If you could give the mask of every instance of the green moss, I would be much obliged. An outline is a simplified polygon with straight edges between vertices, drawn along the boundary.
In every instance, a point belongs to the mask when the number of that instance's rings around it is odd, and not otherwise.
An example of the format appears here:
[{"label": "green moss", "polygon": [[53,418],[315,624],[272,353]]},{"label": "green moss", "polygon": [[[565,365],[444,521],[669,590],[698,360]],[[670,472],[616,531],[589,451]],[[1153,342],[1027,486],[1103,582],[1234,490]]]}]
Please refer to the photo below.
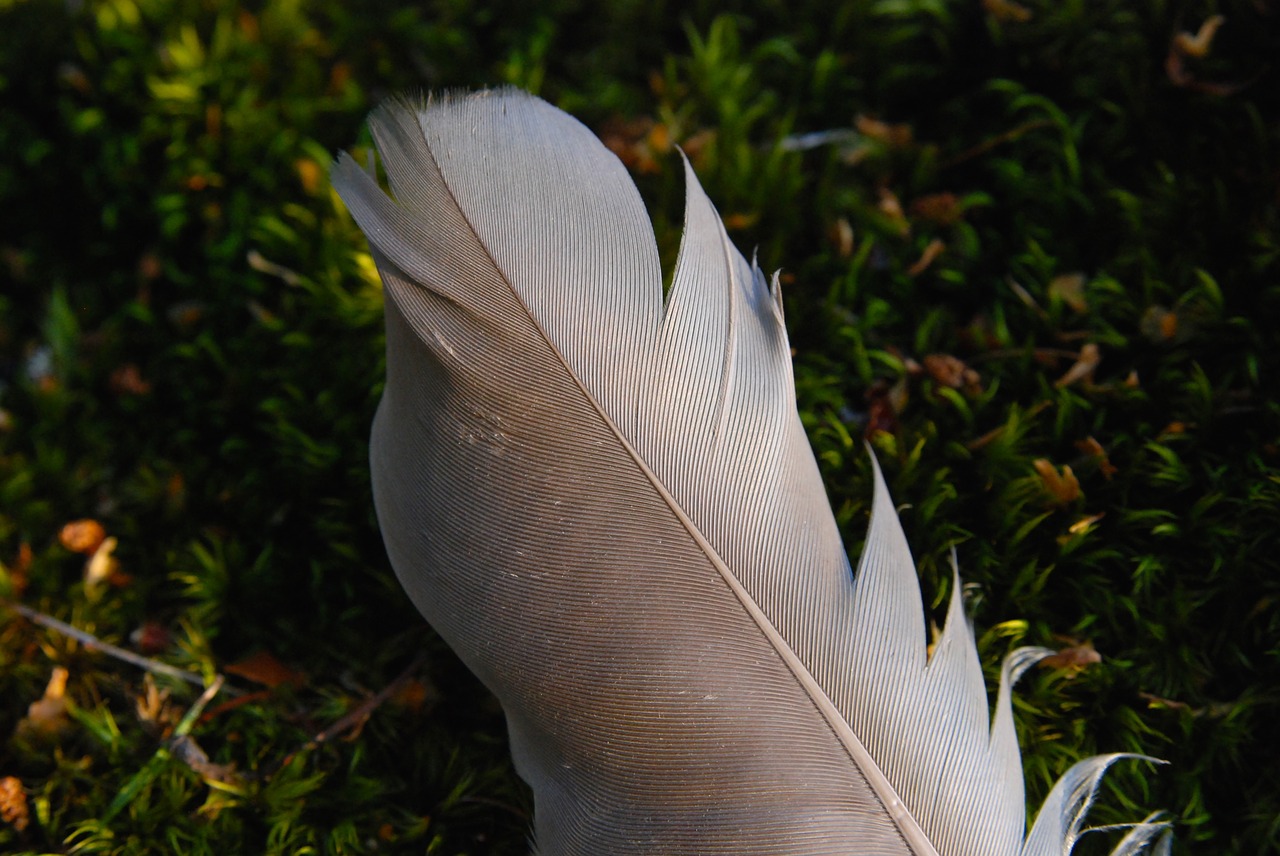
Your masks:
[{"label": "green moss", "polygon": [[[1265,852],[1280,849],[1280,760],[1269,736],[1280,709],[1280,537],[1280,357],[1280,125],[1280,15],[1258,2],[980,4],[967,2],[605,4],[342,4],[31,0],[0,4],[0,279],[0,592],[121,646],[147,627],[157,659],[210,677],[265,650],[297,676],[269,690],[233,676],[239,697],[219,696],[189,727],[210,768],[179,753],[174,731],[199,692],[158,677],[167,698],[150,720],[137,709],[149,692],[140,672],[4,611],[0,617],[0,773],[23,781],[30,820],[24,832],[0,823],[0,849],[17,852],[523,853],[530,805],[506,758],[501,713],[410,609],[385,561],[370,505],[365,441],[381,378],[380,291],[360,237],[324,178],[333,151],[366,144],[363,114],[392,91],[518,83],[563,105],[628,152],[669,257],[678,239],[683,188],[672,143],[684,146],[741,248],[783,272],[800,404],[850,549],[858,549],[871,495],[861,439],[870,435],[898,500],[936,618],[944,602],[955,547],[991,674],[1010,645],[1092,643],[1104,659],[1079,671],[1035,671],[1016,697],[1033,803],[1071,762],[1096,751],[1140,751],[1169,759],[1170,766],[1121,765],[1110,777],[1093,822],[1124,821],[1163,806],[1178,824],[1178,851]],[[58,544],[62,524],[88,516],[117,538],[121,577],[91,590],[82,583],[84,559]],[[56,735],[14,734],[56,664],[67,667],[69,711]],[[346,739],[311,742],[426,652],[411,684]],[[1170,53],[1176,34],[1223,14],[1205,56]],[[936,355],[953,356],[977,376],[950,376]]]}]

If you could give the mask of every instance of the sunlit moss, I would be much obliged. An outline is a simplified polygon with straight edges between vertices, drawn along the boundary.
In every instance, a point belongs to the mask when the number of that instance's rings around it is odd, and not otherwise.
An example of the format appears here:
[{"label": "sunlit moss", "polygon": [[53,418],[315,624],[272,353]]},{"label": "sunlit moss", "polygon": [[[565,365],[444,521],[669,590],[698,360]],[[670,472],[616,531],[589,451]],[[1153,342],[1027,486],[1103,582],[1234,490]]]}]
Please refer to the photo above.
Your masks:
[{"label": "sunlit moss", "polygon": [[[678,241],[683,191],[676,146],[689,156],[741,249],[782,274],[800,406],[850,549],[858,549],[871,498],[862,438],[869,437],[890,480],[937,619],[956,549],[988,668],[1012,645],[1093,646],[1102,662],[1027,675],[1016,698],[1032,805],[1071,762],[1096,751],[1138,751],[1169,759],[1169,767],[1118,766],[1091,820],[1116,823],[1164,807],[1178,824],[1179,852],[1266,852],[1280,849],[1280,787],[1272,729],[1279,703],[1280,342],[1279,29],[1263,3],[974,2],[490,4],[148,2],[0,3],[0,192],[0,593],[206,679],[265,651],[297,678],[268,688],[241,677],[189,724],[190,745],[172,742],[199,689],[118,662],[0,609],[0,773],[21,779],[31,822],[0,825],[5,852],[150,853],[524,853],[530,805],[506,758],[501,712],[410,609],[387,565],[371,512],[365,439],[381,385],[380,292],[363,239],[324,185],[323,166],[337,149],[368,150],[363,114],[392,91],[515,84],[533,88],[586,120],[636,173],[666,253]],[[58,543],[63,523],[94,517],[117,539],[117,575],[90,594],[83,584],[85,558]],[[66,722],[44,738],[15,732],[58,665],[68,669]],[[393,697],[343,739],[314,739],[388,684],[425,649],[429,656]]]}]

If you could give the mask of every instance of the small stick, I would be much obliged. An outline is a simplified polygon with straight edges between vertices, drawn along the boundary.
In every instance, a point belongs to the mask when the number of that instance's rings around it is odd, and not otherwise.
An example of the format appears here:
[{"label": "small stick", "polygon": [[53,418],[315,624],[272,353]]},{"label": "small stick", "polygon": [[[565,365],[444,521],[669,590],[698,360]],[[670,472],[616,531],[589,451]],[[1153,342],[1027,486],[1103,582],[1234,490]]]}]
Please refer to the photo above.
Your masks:
[{"label": "small stick", "polygon": [[[78,641],[88,649],[98,651],[141,668],[147,671],[184,681],[202,688],[206,687],[204,679],[196,674],[137,654],[102,640],[91,634],[65,622],[21,604],[4,601],[0,601],[3,606],[13,610],[34,623],[53,630]],[[227,687],[226,692],[234,693],[234,689]]]},{"label": "small stick", "polygon": [[391,682],[356,708],[340,719],[314,736],[311,741],[310,746],[317,746],[330,740],[354,726],[371,715],[373,711],[387,700],[407,682],[426,660],[426,653],[421,653]]}]

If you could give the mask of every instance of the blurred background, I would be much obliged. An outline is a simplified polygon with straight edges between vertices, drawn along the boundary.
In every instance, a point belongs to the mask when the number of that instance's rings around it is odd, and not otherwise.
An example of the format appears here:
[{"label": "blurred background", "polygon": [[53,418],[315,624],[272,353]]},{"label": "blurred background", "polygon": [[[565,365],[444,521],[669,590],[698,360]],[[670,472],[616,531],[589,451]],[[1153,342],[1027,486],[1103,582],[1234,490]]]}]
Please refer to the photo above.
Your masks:
[{"label": "blurred background", "polygon": [[[1128,3],[1117,0],[854,0],[850,2],[370,3],[294,0],[236,5],[218,0],[0,0],[0,827],[0,851],[19,853],[526,853],[531,803],[508,763],[501,710],[416,615],[389,570],[372,513],[365,444],[382,377],[381,291],[366,245],[327,182],[330,160],[342,148],[367,157],[366,112],[392,93],[516,85],[578,115],[625,162],[640,186],[669,266],[679,245],[683,196],[677,145],[688,155],[740,249],[781,272],[801,407],[851,553],[857,557],[871,501],[867,438],[882,462],[919,564],[932,620],[942,619],[954,546],[989,678],[1013,645],[1045,644],[1061,652],[1023,680],[1016,699],[1032,813],[1056,776],[1088,753],[1132,750],[1169,760],[1167,767],[1125,761],[1110,772],[1091,823],[1124,823],[1162,808],[1177,827],[1176,853],[1280,853],[1280,385],[1280,6],[1269,0]],[[1076,852],[1101,853],[1116,834],[1087,835]]]}]

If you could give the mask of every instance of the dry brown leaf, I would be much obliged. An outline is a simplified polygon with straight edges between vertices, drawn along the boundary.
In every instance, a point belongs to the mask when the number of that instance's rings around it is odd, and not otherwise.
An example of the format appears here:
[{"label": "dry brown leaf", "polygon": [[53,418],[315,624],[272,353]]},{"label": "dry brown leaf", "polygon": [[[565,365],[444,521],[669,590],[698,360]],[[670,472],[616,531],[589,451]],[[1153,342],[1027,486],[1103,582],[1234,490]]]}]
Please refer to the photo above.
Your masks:
[{"label": "dry brown leaf", "polygon": [[1069,466],[1063,465],[1061,474],[1049,460],[1041,458],[1033,461],[1033,466],[1040,477],[1044,488],[1054,505],[1067,505],[1080,497],[1081,493],[1079,482]]},{"label": "dry brown leaf", "polygon": [[915,200],[911,205],[911,213],[919,218],[939,225],[946,226],[952,225],[961,219],[963,215],[963,207],[959,198],[953,193],[947,191],[923,196]]},{"label": "dry brown leaf", "polygon": [[931,354],[923,357],[923,368],[936,383],[947,387],[972,393],[980,392],[981,378],[979,373],[957,357],[947,354]]},{"label": "dry brown leaf", "polygon": [[1214,37],[1221,26],[1225,21],[1225,17],[1221,15],[1213,15],[1204,21],[1195,34],[1186,31],[1180,32],[1174,37],[1173,48],[1185,56],[1198,59],[1206,57],[1210,51]]},{"label": "dry brown leaf", "polygon": [[206,136],[212,139],[217,139],[221,137],[223,128],[223,111],[221,105],[215,101],[206,104],[205,113]]},{"label": "dry brown leaf", "polygon": [[328,93],[335,95],[342,93],[346,88],[353,76],[353,71],[350,63],[344,61],[340,61],[333,64],[330,71],[328,86]]},{"label": "dry brown leaf", "polygon": [[151,384],[143,378],[139,367],[132,363],[126,363],[116,368],[109,377],[108,385],[111,390],[118,395],[147,395],[151,390]]},{"label": "dry brown leaf", "polygon": [[8,578],[12,596],[17,600],[21,600],[28,583],[28,573],[34,558],[33,550],[28,542],[24,541],[19,544],[17,555],[13,563],[8,569]]},{"label": "dry brown leaf", "polygon": [[135,708],[138,719],[143,723],[161,728],[174,724],[175,718],[168,704],[170,694],[168,690],[159,690],[150,672],[144,674],[144,694],[135,699]]},{"label": "dry brown leaf", "polygon": [[313,195],[317,192],[321,185],[321,181],[325,174],[325,170],[311,158],[300,158],[295,161],[295,169],[304,192]]},{"label": "dry brown leaf", "polygon": [[69,86],[74,89],[82,95],[91,93],[94,89],[94,84],[92,80],[83,69],[71,62],[64,62],[58,65],[57,73],[60,82]]},{"label": "dry brown leaf", "polygon": [[1085,287],[1087,280],[1084,274],[1079,272],[1056,275],[1047,286],[1050,297],[1060,300],[1077,313],[1084,313],[1087,308],[1087,301],[1085,297]]},{"label": "dry brown leaf", "polygon": [[239,784],[234,764],[219,764],[211,762],[207,754],[190,735],[182,735],[168,742],[168,749],[174,757],[184,763],[203,778],[207,782],[215,782],[225,784]]},{"label": "dry brown leaf", "polygon": [[73,552],[90,555],[96,551],[106,538],[105,529],[98,521],[90,519],[80,519],[65,524],[59,532],[59,540],[63,547]]},{"label": "dry brown leaf", "polygon": [[192,328],[202,320],[207,311],[207,304],[202,301],[193,299],[191,300],[181,301],[170,306],[166,312],[166,316],[170,323],[184,332]]},{"label": "dry brown leaf", "polygon": [[1095,343],[1088,343],[1082,346],[1076,361],[1067,371],[1064,375],[1055,382],[1055,386],[1059,388],[1072,385],[1082,380],[1092,382],[1093,374],[1101,359],[1101,351]]},{"label": "dry brown leaf", "polygon": [[672,150],[673,144],[669,127],[664,123],[654,123],[649,130],[644,141],[651,152],[658,154],[667,154]]},{"label": "dry brown leaf", "polygon": [[898,197],[888,187],[879,187],[877,208],[892,221],[900,234],[905,235],[910,232],[910,225],[906,218]]},{"label": "dry brown leaf", "polygon": [[1197,92],[1222,97],[1233,95],[1250,85],[1257,80],[1257,76],[1250,80],[1227,83],[1200,80],[1192,68],[1197,60],[1204,59],[1210,54],[1213,41],[1217,31],[1226,20],[1222,15],[1215,15],[1206,19],[1195,34],[1184,31],[1178,33],[1172,38],[1165,62],[1166,76],[1175,86]]},{"label": "dry brown leaf", "polygon": [[1090,436],[1076,443],[1076,447],[1096,461],[1100,471],[1104,477],[1109,480],[1119,469],[1111,463],[1105,449],[1094,437]]},{"label": "dry brown leaf", "polygon": [[259,651],[240,661],[226,666],[224,671],[238,676],[270,688],[275,688],[282,685],[300,686],[306,683],[306,677],[303,673],[293,670],[286,666],[270,653],[265,651]]},{"label": "dry brown leaf", "polygon": [[49,681],[42,697],[29,705],[27,714],[18,724],[16,731],[19,736],[42,738],[55,738],[63,733],[69,728],[71,721],[67,713],[68,702],[65,695],[69,672],[65,667],[57,666],[53,670]]},{"label": "dry brown leaf", "polygon": [[868,418],[864,436],[869,439],[881,432],[892,434],[896,432],[898,425],[897,414],[905,408],[908,398],[906,378],[902,378],[892,386],[883,380],[876,381],[868,389],[865,394],[868,405]]},{"label": "dry brown leaf", "polygon": [[14,828],[17,832],[23,832],[29,824],[30,818],[30,813],[25,790],[20,779],[13,776],[8,776],[0,779],[0,819]]},{"label": "dry brown leaf", "polygon": [[1090,531],[1098,521],[1105,517],[1105,513],[1097,513],[1099,514],[1090,515],[1083,517],[1076,521],[1068,527],[1068,531],[1073,535],[1079,535],[1084,534]]},{"label": "dry brown leaf", "polygon": [[924,272],[946,249],[946,245],[942,240],[934,238],[925,248],[919,258],[906,271],[908,275],[914,277]]},{"label": "dry brown leaf", "polygon": [[1139,330],[1148,340],[1157,343],[1171,342],[1179,333],[1179,319],[1177,313],[1159,305],[1151,305],[1144,313],[1139,323]]},{"label": "dry brown leaf", "polygon": [[1030,9],[1012,0],[982,0],[982,4],[985,11],[998,21],[1008,23],[1025,23],[1031,20],[1034,15]]},{"label": "dry brown leaf", "polygon": [[910,145],[913,139],[913,132],[911,126],[907,124],[893,124],[862,115],[855,116],[854,126],[857,131],[867,137],[894,148],[902,148]]},{"label": "dry brown leaf", "polygon": [[685,138],[681,144],[681,148],[690,160],[697,163],[704,150],[711,146],[717,137],[712,129],[702,129]]},{"label": "dry brown leaf", "polygon": [[150,281],[159,278],[163,272],[163,264],[159,256],[154,251],[149,251],[142,254],[138,261],[138,276],[145,281]]},{"label": "dry brown leaf", "polygon": [[431,684],[419,678],[413,678],[406,681],[397,690],[392,699],[395,704],[406,708],[415,713],[419,712],[434,705],[439,699],[439,690]]},{"label": "dry brown leaf", "polygon": [[169,648],[173,640],[173,635],[165,625],[158,621],[148,620],[133,631],[129,637],[130,641],[139,652],[146,656],[153,656]]},{"label": "dry brown leaf", "polygon": [[628,120],[615,120],[608,123],[602,131],[601,140],[623,163],[631,171],[643,174],[654,174],[662,171],[657,155],[664,154],[670,150],[670,134],[668,129],[647,117],[640,117]]},{"label": "dry brown leaf", "polygon": [[852,256],[854,248],[854,232],[852,226],[847,218],[841,217],[831,226],[830,236],[839,256],[846,259]]},{"label": "dry brown leaf", "polygon": [[1079,672],[1092,665],[1101,663],[1103,657],[1096,650],[1091,642],[1087,640],[1072,646],[1064,648],[1040,661],[1040,665],[1045,668],[1058,669],[1065,669],[1072,672]]},{"label": "dry brown leaf", "polygon": [[119,562],[113,555],[114,551],[118,545],[118,539],[113,536],[104,539],[93,552],[85,566],[84,581],[87,588],[94,589],[107,582],[118,582]]}]

